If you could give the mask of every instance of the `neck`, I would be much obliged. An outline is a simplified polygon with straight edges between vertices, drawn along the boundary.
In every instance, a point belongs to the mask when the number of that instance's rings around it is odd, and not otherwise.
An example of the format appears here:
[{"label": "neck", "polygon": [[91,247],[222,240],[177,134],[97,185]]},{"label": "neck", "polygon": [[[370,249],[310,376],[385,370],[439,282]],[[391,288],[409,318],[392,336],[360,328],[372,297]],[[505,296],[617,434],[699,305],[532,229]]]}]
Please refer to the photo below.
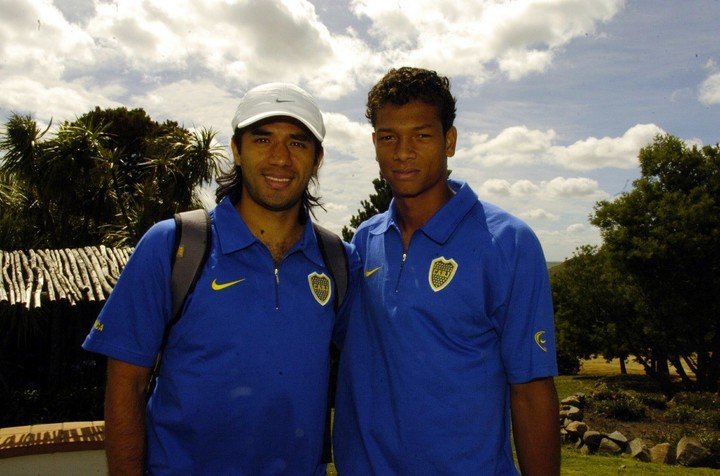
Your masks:
[{"label": "neck", "polygon": [[289,250],[300,238],[304,228],[299,219],[300,215],[300,203],[288,210],[276,211],[269,210],[259,205],[247,198],[241,198],[235,206],[251,233],[267,247],[271,254],[275,263],[279,263]]},{"label": "neck", "polygon": [[427,191],[417,196],[407,197],[395,196],[395,203],[398,221],[402,233],[404,246],[407,249],[410,239],[415,231],[420,228],[446,204],[452,197],[454,193],[445,180],[441,186]]}]

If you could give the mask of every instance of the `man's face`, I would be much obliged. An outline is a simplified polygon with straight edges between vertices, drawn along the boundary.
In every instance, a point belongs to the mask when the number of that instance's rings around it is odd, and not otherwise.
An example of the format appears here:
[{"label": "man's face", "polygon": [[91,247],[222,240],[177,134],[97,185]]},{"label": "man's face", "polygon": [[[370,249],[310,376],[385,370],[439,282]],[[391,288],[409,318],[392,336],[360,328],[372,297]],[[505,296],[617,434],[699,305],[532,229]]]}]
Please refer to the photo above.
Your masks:
[{"label": "man's face", "polygon": [[388,103],[377,111],[373,140],[382,176],[387,180],[395,197],[404,198],[418,197],[444,190],[447,173],[447,157],[455,155],[456,131],[454,127],[443,133],[438,107],[419,101],[413,101],[401,106]]},{"label": "man's face", "polygon": [[316,157],[315,142],[310,132],[298,122],[289,118],[279,117],[250,126],[242,133],[240,151],[233,142],[232,147],[235,163],[242,168],[243,187],[241,200],[249,200],[270,211],[286,211],[298,206],[311,178],[316,174],[321,156]]}]

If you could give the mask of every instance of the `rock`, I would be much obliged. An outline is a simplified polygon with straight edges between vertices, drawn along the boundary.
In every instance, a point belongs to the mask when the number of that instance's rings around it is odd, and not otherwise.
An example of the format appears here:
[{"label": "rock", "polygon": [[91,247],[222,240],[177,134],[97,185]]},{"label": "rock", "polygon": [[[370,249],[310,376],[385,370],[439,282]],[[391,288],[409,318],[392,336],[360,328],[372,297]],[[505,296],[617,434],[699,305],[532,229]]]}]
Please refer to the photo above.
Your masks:
[{"label": "rock", "polygon": [[582,441],[588,446],[595,451],[599,446],[601,441],[605,436],[594,430],[587,430],[583,435]]},{"label": "rock", "polygon": [[600,453],[611,454],[618,454],[622,452],[622,448],[616,443],[612,440],[606,437],[601,439],[600,444],[597,451]]},{"label": "rock", "polygon": [[645,462],[650,462],[650,452],[647,446],[643,440],[639,438],[636,438],[629,442],[630,454],[632,458]]},{"label": "rock", "polygon": [[581,438],[588,429],[588,425],[581,421],[570,421],[565,428],[566,432],[572,437]]},{"label": "rock", "polygon": [[650,456],[651,462],[655,463],[664,464],[673,464],[675,460],[674,453],[670,444],[668,443],[663,443],[656,445],[650,449]]},{"label": "rock", "polygon": [[577,396],[570,396],[560,401],[560,405],[565,405],[572,406],[580,408],[582,406],[582,402],[580,400]]},{"label": "rock", "polygon": [[702,466],[707,461],[711,455],[710,451],[702,446],[702,445],[698,439],[693,437],[683,437],[678,443],[676,451],[677,456],[676,460],[678,464],[685,466],[692,467]]},{"label": "rock", "polygon": [[608,438],[617,444],[624,450],[627,448],[628,442],[627,438],[621,433],[619,431],[615,431],[608,435],[607,434],[607,438]]},{"label": "rock", "polygon": [[582,411],[577,407],[569,405],[563,405],[559,413],[560,418],[564,418],[568,419],[572,421],[582,421],[583,415]]}]

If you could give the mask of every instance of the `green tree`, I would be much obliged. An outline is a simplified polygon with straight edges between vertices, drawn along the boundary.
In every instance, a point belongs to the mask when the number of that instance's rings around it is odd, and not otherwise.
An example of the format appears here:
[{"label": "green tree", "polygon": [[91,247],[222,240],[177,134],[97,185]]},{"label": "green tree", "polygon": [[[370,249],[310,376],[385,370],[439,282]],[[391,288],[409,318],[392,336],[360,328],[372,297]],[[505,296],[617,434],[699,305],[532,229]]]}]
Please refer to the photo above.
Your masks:
[{"label": "green tree", "polygon": [[141,109],[128,110],[124,108],[108,109],[97,108],[72,121],[62,123],[52,135],[40,130],[31,116],[11,115],[0,135],[0,199],[4,205],[0,213],[0,224],[7,225],[6,231],[0,234],[0,248],[8,249],[38,247],[72,247],[104,243],[114,245],[133,245],[151,224],[176,212],[200,206],[197,189],[214,177],[224,156],[223,148],[214,142],[215,132],[207,129],[189,131],[172,121],[155,122]]},{"label": "green tree", "polygon": [[377,214],[382,213],[388,209],[392,198],[392,193],[388,183],[380,176],[372,181],[375,189],[376,193],[369,196],[369,200],[365,200],[361,201],[361,209],[358,209],[357,214],[352,216],[350,220],[350,227],[344,226],[342,230],[342,235],[344,240],[349,242],[352,238],[358,226],[364,221]]},{"label": "green tree", "polygon": [[720,152],[720,146],[690,147],[671,135],[657,136],[652,144],[642,149],[639,154],[641,177],[633,183],[633,189],[612,201],[602,201],[597,204],[591,222],[600,228],[606,250],[615,267],[632,282],[641,298],[636,301],[636,308],[643,307],[636,315],[638,322],[631,338],[637,341],[644,338],[653,364],[645,364],[663,383],[668,379],[667,361],[689,382],[680,363],[685,363],[696,375],[695,385],[698,389],[717,391],[720,377],[720,275]]},{"label": "green tree", "polygon": [[630,337],[637,312],[635,308],[635,289],[618,271],[602,248],[591,246],[583,246],[576,250],[575,255],[553,270],[551,274],[551,282],[555,312],[558,352],[582,358],[588,358],[600,354],[608,359],[619,358],[621,363],[621,372],[625,373],[625,360],[631,353],[642,357],[644,353],[642,345],[636,347]]}]

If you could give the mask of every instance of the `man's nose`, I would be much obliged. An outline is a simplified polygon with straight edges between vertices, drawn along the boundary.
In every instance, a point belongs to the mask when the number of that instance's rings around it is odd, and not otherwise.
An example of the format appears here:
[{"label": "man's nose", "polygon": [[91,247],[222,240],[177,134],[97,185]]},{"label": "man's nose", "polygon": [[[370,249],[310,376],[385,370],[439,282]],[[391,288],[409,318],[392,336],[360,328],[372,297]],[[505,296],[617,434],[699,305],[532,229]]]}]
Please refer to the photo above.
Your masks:
[{"label": "man's nose", "polygon": [[273,147],[271,151],[271,159],[272,163],[280,165],[285,165],[291,162],[291,152],[289,147],[287,143],[283,142],[277,142]]},{"label": "man's nose", "polygon": [[415,155],[414,147],[411,138],[407,138],[399,137],[397,141],[395,152],[395,160],[405,160],[414,159]]}]

